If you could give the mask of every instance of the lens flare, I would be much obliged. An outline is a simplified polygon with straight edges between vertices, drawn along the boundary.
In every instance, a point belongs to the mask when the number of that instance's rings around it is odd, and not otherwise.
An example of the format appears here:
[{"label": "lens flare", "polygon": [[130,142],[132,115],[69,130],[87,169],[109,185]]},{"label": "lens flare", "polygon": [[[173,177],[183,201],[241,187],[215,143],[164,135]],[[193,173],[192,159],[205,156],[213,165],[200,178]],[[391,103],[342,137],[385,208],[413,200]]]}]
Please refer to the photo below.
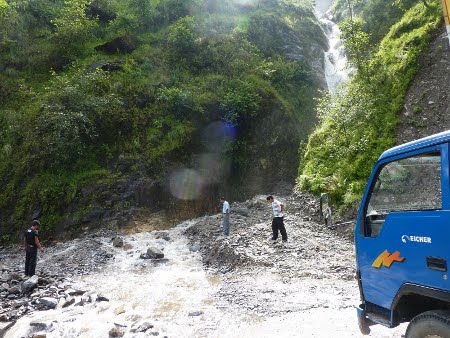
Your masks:
[{"label": "lens flare", "polygon": [[234,140],[236,136],[236,129],[232,124],[221,121],[217,121],[210,124],[204,129],[203,134],[203,141],[205,145],[210,152],[224,152],[226,149],[226,144]]},{"label": "lens flare", "polygon": [[207,184],[218,182],[228,175],[231,167],[229,158],[228,159],[220,153],[205,153],[199,155],[196,160],[196,166],[201,176]]},{"label": "lens flare", "polygon": [[196,199],[200,197],[202,193],[204,185],[204,181],[197,171],[190,169],[179,169],[173,172],[170,179],[170,190],[173,196],[179,199],[186,200],[191,200]]}]

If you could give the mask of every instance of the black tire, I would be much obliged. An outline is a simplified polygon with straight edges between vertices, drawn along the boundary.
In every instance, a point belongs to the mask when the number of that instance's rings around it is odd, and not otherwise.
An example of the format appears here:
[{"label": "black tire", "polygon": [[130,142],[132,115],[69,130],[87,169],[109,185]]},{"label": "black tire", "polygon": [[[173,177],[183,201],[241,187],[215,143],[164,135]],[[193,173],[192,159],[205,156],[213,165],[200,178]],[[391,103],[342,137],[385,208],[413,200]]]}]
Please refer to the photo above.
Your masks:
[{"label": "black tire", "polygon": [[450,312],[446,311],[437,310],[435,311],[431,311],[425,312],[413,318],[407,328],[405,336],[407,338],[450,338]]}]

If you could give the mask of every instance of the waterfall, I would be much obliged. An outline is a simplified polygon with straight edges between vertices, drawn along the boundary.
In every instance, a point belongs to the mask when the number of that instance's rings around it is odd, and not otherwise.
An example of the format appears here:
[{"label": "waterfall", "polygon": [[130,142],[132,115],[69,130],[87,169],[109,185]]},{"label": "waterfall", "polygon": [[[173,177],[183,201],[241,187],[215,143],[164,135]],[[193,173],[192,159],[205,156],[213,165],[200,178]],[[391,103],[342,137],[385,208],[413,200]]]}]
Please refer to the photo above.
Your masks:
[{"label": "waterfall", "polygon": [[316,14],[323,26],[324,30],[329,42],[329,50],[324,53],[324,69],[325,77],[328,89],[331,94],[335,93],[339,85],[348,81],[351,70],[348,65],[344,47],[339,38],[340,31],[336,23],[332,21],[332,17],[329,13],[329,9],[331,5],[331,0],[319,0],[316,7]]}]

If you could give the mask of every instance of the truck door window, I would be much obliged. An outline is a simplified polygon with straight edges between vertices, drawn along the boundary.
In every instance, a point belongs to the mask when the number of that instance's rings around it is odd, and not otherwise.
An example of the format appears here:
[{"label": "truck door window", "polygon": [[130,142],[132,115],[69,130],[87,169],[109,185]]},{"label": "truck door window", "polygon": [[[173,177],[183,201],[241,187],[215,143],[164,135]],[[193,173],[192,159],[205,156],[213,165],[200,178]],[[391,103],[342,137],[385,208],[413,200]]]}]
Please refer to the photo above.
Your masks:
[{"label": "truck door window", "polygon": [[387,215],[391,212],[407,211],[430,210],[441,209],[442,205],[441,192],[441,177],[440,173],[441,165],[441,161],[439,152],[434,152],[406,158],[396,161],[388,163],[382,167],[372,185],[372,191],[365,209],[365,237],[377,237],[381,230]]}]

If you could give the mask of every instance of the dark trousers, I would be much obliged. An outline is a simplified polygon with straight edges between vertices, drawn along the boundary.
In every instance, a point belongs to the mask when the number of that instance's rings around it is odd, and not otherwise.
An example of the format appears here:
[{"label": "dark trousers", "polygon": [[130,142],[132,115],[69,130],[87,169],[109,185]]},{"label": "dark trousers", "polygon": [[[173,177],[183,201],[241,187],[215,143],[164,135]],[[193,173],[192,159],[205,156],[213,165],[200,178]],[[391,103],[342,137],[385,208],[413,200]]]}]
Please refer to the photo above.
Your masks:
[{"label": "dark trousers", "polygon": [[26,250],[25,270],[25,275],[29,276],[33,276],[35,273],[36,264],[37,260],[37,248],[33,247],[27,247]]},{"label": "dark trousers", "polygon": [[278,230],[281,234],[282,238],[283,241],[287,241],[287,233],[284,225],[283,218],[284,217],[274,217],[272,223],[272,228],[273,234],[272,239],[275,240],[278,238]]}]

